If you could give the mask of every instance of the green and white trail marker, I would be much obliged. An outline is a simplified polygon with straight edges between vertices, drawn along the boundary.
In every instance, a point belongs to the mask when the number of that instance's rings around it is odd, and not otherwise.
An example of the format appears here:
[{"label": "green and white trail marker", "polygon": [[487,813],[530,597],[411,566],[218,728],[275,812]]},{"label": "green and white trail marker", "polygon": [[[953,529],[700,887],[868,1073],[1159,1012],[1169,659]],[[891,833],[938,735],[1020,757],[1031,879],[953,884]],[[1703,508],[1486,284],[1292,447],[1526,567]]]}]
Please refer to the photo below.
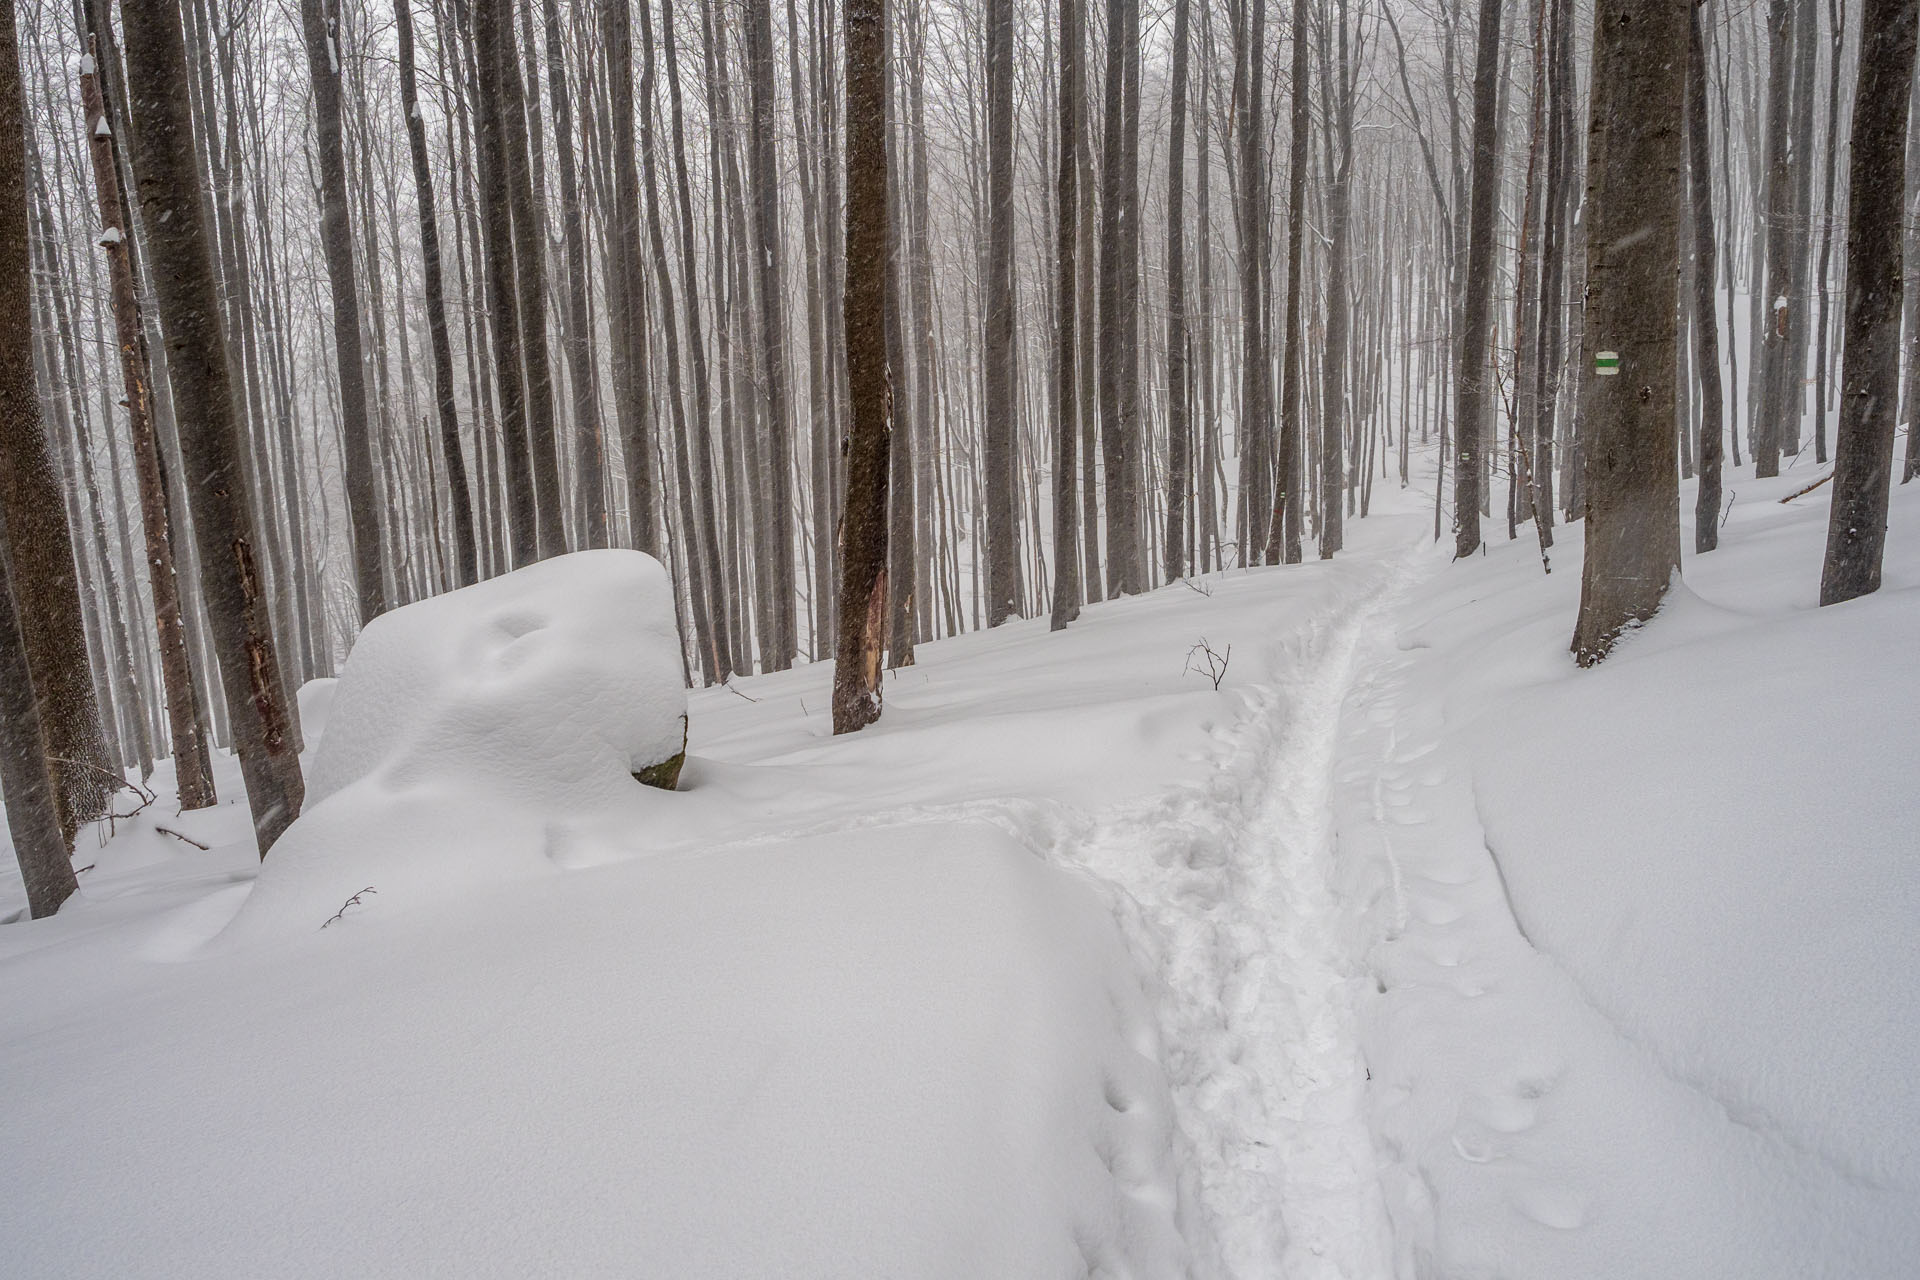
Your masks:
[{"label": "green and white trail marker", "polygon": [[1620,366],[1620,358],[1618,353],[1614,351],[1598,351],[1595,358],[1595,370],[1596,376],[1613,376],[1618,374]]}]

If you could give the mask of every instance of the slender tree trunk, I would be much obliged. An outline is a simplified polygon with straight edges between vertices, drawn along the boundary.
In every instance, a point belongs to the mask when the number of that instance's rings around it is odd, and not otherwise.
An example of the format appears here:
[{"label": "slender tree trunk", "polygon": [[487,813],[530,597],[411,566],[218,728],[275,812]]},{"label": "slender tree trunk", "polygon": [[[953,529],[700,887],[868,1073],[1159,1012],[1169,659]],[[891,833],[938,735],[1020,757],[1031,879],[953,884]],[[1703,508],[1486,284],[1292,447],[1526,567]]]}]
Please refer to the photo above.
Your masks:
[{"label": "slender tree trunk", "polygon": [[1692,276],[1696,354],[1700,380],[1700,473],[1695,514],[1694,537],[1696,553],[1707,553],[1717,547],[1722,484],[1722,448],[1723,408],[1715,289],[1718,268],[1713,214],[1711,170],[1706,104],[1707,90],[1705,54],[1701,20],[1703,2],[1690,5],[1687,94],[1687,139],[1689,151],[1689,187],[1695,257]]},{"label": "slender tree trunk", "polygon": [[[769,609],[769,651],[762,654],[764,671],[789,669],[797,653],[795,630],[795,556],[793,534],[792,435],[788,373],[775,131],[771,0],[746,0],[743,32],[749,69],[750,132],[749,165],[765,379],[768,455],[766,459],[768,490],[758,512],[768,525],[769,564],[762,566]],[[884,255],[884,238],[878,251]]]},{"label": "slender tree trunk", "polygon": [[887,118],[884,0],[846,0],[843,12],[846,79],[846,280],[844,307],[850,419],[848,485],[842,534],[839,609],[833,701],[834,733],[849,733],[875,721],[881,712],[881,661],[887,598],[887,496],[891,401],[884,328],[885,295],[888,287]]},{"label": "slender tree trunk", "polygon": [[456,585],[465,586],[477,582],[479,575],[471,493],[461,446],[453,378],[451,347],[448,334],[435,201],[425,129],[417,98],[411,0],[395,0],[402,108],[408,136],[420,226],[426,313],[430,342],[441,455],[447,478],[455,547]]},{"label": "slender tree trunk", "polygon": [[1482,0],[1475,70],[1467,261],[1457,355],[1455,430],[1456,444],[1455,497],[1456,559],[1472,555],[1481,548],[1481,428],[1490,404],[1489,373],[1497,223],[1498,148],[1498,78],[1502,0]]},{"label": "slender tree trunk", "polygon": [[1054,574],[1051,630],[1062,630],[1079,616],[1080,604],[1080,517],[1077,488],[1079,418],[1078,263],[1079,168],[1082,162],[1079,109],[1085,95],[1084,0],[1059,0],[1061,29],[1056,192],[1056,328],[1054,348],[1055,397],[1053,498]]},{"label": "slender tree trunk", "polygon": [[1798,378],[1788,359],[1790,289],[1792,274],[1792,169],[1789,125],[1791,93],[1794,0],[1769,0],[1769,39],[1764,236],[1764,295],[1758,393],[1750,395],[1750,442],[1757,477],[1777,476],[1790,397],[1797,389]]},{"label": "slender tree trunk", "polygon": [[1301,561],[1302,440],[1303,362],[1303,313],[1305,204],[1310,135],[1310,66],[1308,0],[1294,0],[1293,14],[1287,250],[1287,290],[1285,302],[1277,489],[1267,541],[1266,561],[1293,564]]},{"label": "slender tree trunk", "polygon": [[321,212],[321,244],[331,291],[340,410],[339,420],[360,626],[372,620],[388,606],[382,578],[383,550],[364,377],[358,293],[355,276],[341,117],[341,46],[338,19],[325,0],[301,0],[301,19],[309,67],[317,145]]},{"label": "slender tree trunk", "polygon": [[1920,0],[1864,0],[1859,81],[1852,118],[1848,252],[1840,413],[1836,430],[1834,488],[1820,598],[1822,605],[1839,603],[1878,590],[1881,580],[1898,403],[1901,292],[1903,283],[1902,208],[1902,149],[1907,132]]},{"label": "slender tree trunk", "polygon": [[100,240],[108,261],[111,303],[126,399],[135,473],[139,493],[166,708],[181,807],[190,811],[215,803],[216,796],[195,713],[194,678],[187,647],[169,525],[166,490],[152,416],[152,379],[131,258],[130,228],[120,182],[114,135],[93,63],[88,61],[79,80],[103,230]]},{"label": "slender tree trunk", "polygon": [[1624,630],[1653,616],[1679,567],[1678,478],[1674,443],[1679,224],[1685,152],[1683,130],[1689,0],[1602,0],[1595,26],[1587,179],[1587,310],[1581,377],[1585,393],[1587,524],[1580,613],[1571,648],[1583,667],[1601,661]]},{"label": "slender tree trunk", "polygon": [[1339,58],[1323,86],[1331,127],[1328,134],[1339,148],[1327,197],[1329,233],[1326,334],[1322,352],[1321,509],[1318,552],[1324,560],[1343,547],[1342,495],[1347,473],[1345,442],[1350,410],[1347,385],[1351,302],[1348,287],[1351,185],[1353,154],[1353,98],[1346,6],[1343,0],[1337,7]]},{"label": "slender tree trunk", "polygon": [[[1015,460],[1017,427],[1014,382],[1013,175],[1013,0],[986,0],[988,144],[987,237],[985,321],[984,485],[986,496],[987,624],[997,626],[1019,611]],[[848,183],[853,185],[850,156]]]},{"label": "slender tree trunk", "polygon": [[1139,429],[1137,367],[1138,190],[1129,154],[1137,155],[1138,103],[1130,91],[1138,76],[1138,0],[1109,0],[1104,152],[1102,179],[1099,354],[1101,447],[1106,497],[1107,594],[1130,594],[1143,589],[1139,496],[1135,480],[1139,464]]},{"label": "slender tree trunk", "polygon": [[256,556],[257,527],[236,457],[245,444],[234,402],[186,91],[188,80],[178,8],[169,0],[123,7],[133,160],[167,346],[188,491],[195,496],[194,522],[211,629],[225,689],[234,744],[240,759],[261,856],[298,815],[304,794],[292,723],[295,712],[286,699]]},{"label": "slender tree trunk", "polygon": [[1168,427],[1167,504],[1165,516],[1164,575],[1168,582],[1186,575],[1190,553],[1186,541],[1188,495],[1192,485],[1192,460],[1184,223],[1184,199],[1190,30],[1188,0],[1175,0],[1173,36],[1167,191],[1167,365]]}]

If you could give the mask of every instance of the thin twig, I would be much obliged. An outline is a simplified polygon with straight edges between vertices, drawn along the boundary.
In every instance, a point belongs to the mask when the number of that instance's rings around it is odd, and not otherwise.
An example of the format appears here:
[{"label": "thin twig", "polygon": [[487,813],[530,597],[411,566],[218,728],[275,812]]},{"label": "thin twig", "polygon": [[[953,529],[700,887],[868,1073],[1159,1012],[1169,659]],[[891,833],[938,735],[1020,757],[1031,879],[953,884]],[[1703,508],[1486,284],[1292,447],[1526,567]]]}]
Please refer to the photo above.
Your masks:
[{"label": "thin twig", "polygon": [[172,836],[203,851],[209,850],[210,846],[173,829],[156,824],[154,830],[160,834]]},{"label": "thin twig", "polygon": [[323,930],[333,923],[342,920],[346,911],[353,906],[362,904],[363,896],[375,894],[376,890],[370,886],[357,892],[347,899],[338,912],[319,927]]},{"label": "thin twig", "polygon": [[743,699],[753,703],[758,703],[760,700],[744,693],[732,685],[731,681],[723,682],[722,687],[728,691]]},{"label": "thin twig", "polygon": [[1798,490],[1778,500],[1780,504],[1784,505],[1817,489],[1832,480],[1834,473],[1830,470],[1827,474]]}]

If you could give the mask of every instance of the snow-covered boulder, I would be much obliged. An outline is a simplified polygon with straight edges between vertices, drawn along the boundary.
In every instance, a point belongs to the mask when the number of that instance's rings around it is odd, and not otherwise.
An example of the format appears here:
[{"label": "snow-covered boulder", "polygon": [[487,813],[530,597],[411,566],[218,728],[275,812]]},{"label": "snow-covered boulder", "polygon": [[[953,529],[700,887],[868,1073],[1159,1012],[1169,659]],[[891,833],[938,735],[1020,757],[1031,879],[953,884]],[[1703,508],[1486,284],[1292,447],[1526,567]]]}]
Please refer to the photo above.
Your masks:
[{"label": "snow-covered boulder", "polygon": [[342,672],[308,782],[310,805],[369,775],[383,774],[390,786],[411,786],[431,780],[479,782],[536,803],[590,804],[633,784],[633,775],[684,753],[686,694],[670,578],[659,561],[635,550],[597,550],[556,557],[485,582],[393,610],[364,628]]},{"label": "snow-covered boulder", "polygon": [[443,899],[464,884],[492,883],[549,872],[608,831],[643,824],[666,798],[641,781],[671,788],[685,751],[687,698],[670,578],[658,560],[633,550],[593,550],[550,559],[489,581],[393,610],[364,629],[321,711],[325,731],[312,751],[304,813],[273,848],[229,936],[313,929],[353,893],[372,886],[382,909]]}]

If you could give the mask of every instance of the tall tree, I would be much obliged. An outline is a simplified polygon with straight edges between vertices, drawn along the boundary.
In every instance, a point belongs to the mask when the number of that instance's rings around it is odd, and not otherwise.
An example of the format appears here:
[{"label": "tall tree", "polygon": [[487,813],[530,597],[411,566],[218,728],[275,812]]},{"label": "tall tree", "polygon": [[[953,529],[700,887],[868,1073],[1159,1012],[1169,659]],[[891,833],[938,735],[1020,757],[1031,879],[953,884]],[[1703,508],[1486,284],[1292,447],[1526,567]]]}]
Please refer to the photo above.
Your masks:
[{"label": "tall tree", "polygon": [[447,478],[454,540],[455,582],[462,586],[477,582],[479,574],[472,500],[460,438],[446,310],[436,206],[426,134],[417,92],[411,0],[395,0],[396,25],[402,110],[407,131],[418,213],[426,309],[441,457]]},{"label": "tall tree", "polygon": [[795,630],[795,557],[793,531],[792,434],[789,391],[774,111],[774,65],[770,0],[746,0],[744,31],[749,91],[749,183],[753,197],[754,260],[757,266],[762,346],[764,350],[768,455],[765,499],[757,512],[767,529],[767,562],[760,570],[770,578],[768,650],[762,654],[762,669],[775,672],[790,667],[797,653]]},{"label": "tall tree", "polygon": [[189,656],[173,550],[166,491],[153,418],[153,383],[132,258],[131,226],[120,181],[117,148],[93,52],[83,61],[80,85],[102,228],[100,240],[108,263],[110,294],[147,555],[147,567],[179,800],[183,809],[198,809],[215,803],[216,793],[196,713],[195,679]]},{"label": "tall tree", "polygon": [[1272,471],[1270,353],[1265,284],[1269,237],[1268,191],[1262,104],[1264,82],[1265,0],[1237,0],[1232,9],[1236,53],[1233,91],[1239,195],[1240,250],[1238,262],[1242,332],[1241,406],[1235,429],[1240,453],[1240,498],[1238,520],[1241,564],[1252,563],[1261,528],[1269,523],[1274,487]]},{"label": "tall tree", "polygon": [[145,0],[122,6],[134,169],[168,355],[186,489],[194,496],[193,519],[211,633],[226,694],[233,742],[242,766],[256,837],[262,857],[299,813],[304,794],[293,725],[294,710],[285,695],[256,548],[260,537],[238,457],[247,447],[235,406],[188,97],[189,81],[177,0]]},{"label": "tall tree", "polygon": [[1310,136],[1310,59],[1307,0],[1294,0],[1292,19],[1292,57],[1286,286],[1276,495],[1267,542],[1265,561],[1295,564],[1301,561],[1301,518],[1303,363],[1302,305],[1306,184]]},{"label": "tall tree", "polygon": [[985,360],[984,443],[987,573],[987,625],[998,626],[1019,610],[1018,538],[1015,505],[1018,482],[1015,473],[1016,407],[1014,390],[1013,165],[1014,141],[1013,60],[1013,0],[986,0],[986,37],[988,148],[987,236],[984,353]]},{"label": "tall tree", "polygon": [[[48,750],[10,567],[17,555],[9,536],[4,506],[0,504],[0,779],[11,837],[34,919],[53,914],[78,888],[49,770]],[[26,108],[13,5],[0,12],[0,288],[11,302],[0,308],[0,432],[9,443],[21,436],[44,437],[34,367],[32,319],[28,303],[32,291],[27,210]]]},{"label": "tall tree", "polygon": [[[1053,490],[1054,575],[1051,630],[1062,630],[1078,617],[1080,607],[1079,506],[1076,484],[1078,423],[1085,407],[1079,403],[1078,222],[1081,204],[1078,180],[1082,160],[1080,111],[1085,99],[1084,0],[1060,0],[1061,27],[1056,194],[1056,263],[1054,371],[1056,394]],[[1094,463],[1090,456],[1083,461],[1090,468]]]},{"label": "tall tree", "polygon": [[1903,202],[1902,148],[1907,134],[1920,0],[1864,0],[1859,80],[1852,119],[1849,225],[1841,402],[1835,442],[1834,490],[1820,596],[1822,606],[1874,592],[1880,587],[1897,419],[1903,255],[1901,217]]},{"label": "tall tree", "polygon": [[1788,414],[1795,417],[1799,379],[1788,358],[1793,235],[1792,217],[1793,187],[1790,121],[1795,0],[1770,0],[1768,13],[1769,59],[1767,82],[1763,236],[1764,308],[1758,365],[1759,389],[1750,398],[1751,423],[1749,437],[1757,477],[1777,476]]},{"label": "tall tree", "polygon": [[1698,0],[1690,6],[1686,95],[1689,187],[1694,256],[1692,268],[1693,320],[1700,383],[1699,478],[1694,527],[1695,552],[1704,553],[1717,548],[1722,482],[1723,405],[1715,290],[1717,263],[1713,213],[1710,150],[1706,107],[1707,89],[1705,51],[1700,12],[1706,0]]},{"label": "tall tree", "polygon": [[603,0],[601,10],[601,40],[607,62],[612,160],[612,212],[607,259],[609,323],[615,347],[613,369],[629,495],[629,511],[634,547],[650,553],[657,552],[657,504],[647,406],[646,347],[643,268],[641,257],[641,203],[635,143],[631,20],[628,0]]},{"label": "tall tree", "polygon": [[322,248],[331,294],[339,403],[339,423],[353,556],[358,622],[364,626],[388,606],[381,572],[384,555],[365,383],[359,298],[353,254],[341,112],[341,44],[337,11],[324,0],[301,0],[301,18],[310,76],[318,158]]},{"label": "tall tree", "polygon": [[1682,129],[1690,0],[1602,0],[1596,13],[1587,171],[1587,298],[1582,363],[1587,528],[1580,611],[1571,649],[1583,667],[1602,661],[1625,629],[1654,615],[1679,567],[1678,472],[1675,444],[1679,222],[1685,155]]},{"label": "tall tree", "polygon": [[1138,324],[1138,190],[1136,169],[1138,146],[1138,0],[1108,0],[1108,31],[1102,171],[1099,354],[1101,448],[1106,498],[1107,594],[1132,594],[1145,587],[1137,483],[1139,467]]},{"label": "tall tree", "polygon": [[1338,61],[1323,57],[1323,89],[1327,102],[1330,181],[1327,194],[1329,227],[1326,330],[1322,354],[1322,425],[1320,449],[1321,485],[1319,553],[1327,559],[1343,547],[1343,495],[1347,482],[1345,439],[1348,416],[1347,383],[1352,305],[1348,287],[1354,108],[1353,66],[1345,0],[1336,5]]},{"label": "tall tree", "polygon": [[1184,204],[1189,47],[1189,0],[1175,0],[1170,95],[1170,128],[1167,188],[1167,379],[1168,449],[1164,554],[1164,576],[1170,581],[1187,573],[1188,549],[1186,545],[1187,496],[1192,483],[1192,456],[1187,315]]},{"label": "tall tree", "polygon": [[843,21],[846,89],[846,276],[843,306],[849,395],[850,430],[845,513],[841,535],[839,612],[832,707],[834,733],[850,733],[877,719],[881,709],[881,660],[887,613],[887,493],[892,394],[887,364],[884,315],[888,285],[887,116],[884,0],[845,0]]},{"label": "tall tree", "polygon": [[1455,493],[1456,559],[1472,555],[1481,548],[1481,425],[1486,416],[1489,394],[1498,195],[1498,94],[1502,0],[1481,0],[1474,80],[1471,173],[1468,203],[1467,258],[1460,326],[1457,334],[1454,425],[1456,441]]}]

